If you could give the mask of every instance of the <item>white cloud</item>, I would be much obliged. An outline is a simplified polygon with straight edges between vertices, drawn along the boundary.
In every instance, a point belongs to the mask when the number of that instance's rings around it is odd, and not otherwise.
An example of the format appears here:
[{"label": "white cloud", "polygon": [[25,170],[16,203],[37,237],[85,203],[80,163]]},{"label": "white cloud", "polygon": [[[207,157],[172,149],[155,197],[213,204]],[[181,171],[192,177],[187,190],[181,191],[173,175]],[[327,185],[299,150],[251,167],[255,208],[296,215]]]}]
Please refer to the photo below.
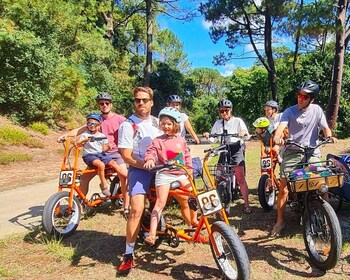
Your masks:
[{"label": "white cloud", "polygon": [[231,76],[233,71],[234,70],[238,67],[235,64],[231,63],[232,64],[228,64],[224,66],[223,67],[225,71],[220,73],[222,74],[220,75],[227,77],[227,76]]},{"label": "white cloud", "polygon": [[203,29],[209,30],[212,25],[212,23],[203,19],[202,22],[202,26],[205,28]]}]

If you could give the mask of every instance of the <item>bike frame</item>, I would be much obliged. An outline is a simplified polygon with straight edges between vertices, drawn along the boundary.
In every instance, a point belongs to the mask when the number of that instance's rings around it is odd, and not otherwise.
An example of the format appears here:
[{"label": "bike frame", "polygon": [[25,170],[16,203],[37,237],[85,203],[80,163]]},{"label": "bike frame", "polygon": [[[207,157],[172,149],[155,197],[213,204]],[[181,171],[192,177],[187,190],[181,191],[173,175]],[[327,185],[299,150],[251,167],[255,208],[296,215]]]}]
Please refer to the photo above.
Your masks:
[{"label": "bike frame", "polygon": [[261,138],[260,139],[260,150],[261,148],[260,154],[260,158],[261,176],[265,174],[266,174],[272,179],[274,184],[278,187],[280,183],[275,173],[276,165],[278,164],[278,160],[276,154],[275,155],[272,149],[273,147],[273,141],[272,137],[270,137],[269,142],[269,151],[267,154],[265,151],[265,147],[263,142]]},{"label": "bike frame", "polygon": [[[209,156],[212,152],[212,149],[209,149],[205,154],[203,161],[203,168],[202,179],[204,183],[204,190],[198,190],[194,179],[191,174],[193,172],[189,170],[184,165],[174,162],[166,166],[168,167],[170,166],[180,168],[185,171],[191,186],[193,190],[189,191],[188,189],[182,187],[175,189],[170,189],[168,196],[168,202],[175,195],[182,195],[192,197],[197,199],[197,205],[201,206],[207,203],[211,203],[212,209],[214,205],[213,199],[219,199],[213,177],[210,174],[209,169],[207,163]],[[203,207],[199,207],[201,214],[199,219],[199,223],[195,230],[189,229],[175,229],[171,224],[166,224],[166,227],[175,231],[179,238],[188,242],[199,242],[199,239],[201,231],[206,228],[208,232],[209,237],[211,238],[211,230],[210,223],[208,219],[209,216],[215,213],[220,213],[222,218],[225,223],[229,225],[229,222],[225,211],[220,202],[219,201],[221,209],[213,212],[205,213],[204,214]],[[150,202],[155,202],[157,197],[152,194],[155,194],[155,188],[152,187],[148,198]],[[144,231],[148,231],[148,229],[143,225],[141,225]],[[204,179],[204,174],[208,179],[207,184]],[[163,234],[163,231],[157,231],[157,234]],[[214,246],[217,254],[219,254],[218,249]],[[194,231],[193,235],[189,234]],[[216,244],[213,241],[212,244]]]},{"label": "bike frame", "polygon": [[[84,170],[79,169],[79,165],[80,153],[82,147],[84,143],[91,140],[91,138],[84,139],[76,143],[70,139],[67,138],[62,141],[64,148],[64,152],[60,175],[59,182],[58,190],[59,192],[65,189],[69,189],[69,198],[68,203],[69,211],[72,211],[72,203],[73,197],[76,193],[81,200],[89,207],[95,207],[99,205],[108,199],[117,199],[122,198],[122,194],[116,194],[112,196],[108,197],[96,197],[90,201],[87,198],[83,193],[79,187],[81,178],[85,174],[90,174],[97,175],[97,168],[88,167]],[[114,172],[113,168],[107,167],[105,170],[105,176],[107,179],[117,175]],[[73,165],[70,162],[70,157],[74,149]]]}]

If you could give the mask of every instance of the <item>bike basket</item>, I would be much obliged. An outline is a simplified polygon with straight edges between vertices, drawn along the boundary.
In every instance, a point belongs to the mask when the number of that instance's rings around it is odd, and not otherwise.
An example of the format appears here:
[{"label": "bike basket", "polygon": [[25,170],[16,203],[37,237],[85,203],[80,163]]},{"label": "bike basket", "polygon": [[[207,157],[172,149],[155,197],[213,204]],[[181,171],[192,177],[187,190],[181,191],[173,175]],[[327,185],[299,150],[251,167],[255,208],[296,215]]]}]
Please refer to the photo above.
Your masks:
[{"label": "bike basket", "polygon": [[225,165],[215,164],[217,165],[209,166],[208,167],[210,174],[211,175],[215,178],[219,176],[224,176],[233,175],[234,171],[234,167],[230,165]]},{"label": "bike basket", "polygon": [[290,172],[286,172],[285,175],[291,191],[294,192],[304,192],[308,191],[317,190],[325,183],[329,188],[333,188],[342,186],[344,182],[344,174],[337,171],[338,169],[331,165],[330,166],[328,161],[325,162],[321,162],[305,164],[300,164],[296,165],[294,169]]}]

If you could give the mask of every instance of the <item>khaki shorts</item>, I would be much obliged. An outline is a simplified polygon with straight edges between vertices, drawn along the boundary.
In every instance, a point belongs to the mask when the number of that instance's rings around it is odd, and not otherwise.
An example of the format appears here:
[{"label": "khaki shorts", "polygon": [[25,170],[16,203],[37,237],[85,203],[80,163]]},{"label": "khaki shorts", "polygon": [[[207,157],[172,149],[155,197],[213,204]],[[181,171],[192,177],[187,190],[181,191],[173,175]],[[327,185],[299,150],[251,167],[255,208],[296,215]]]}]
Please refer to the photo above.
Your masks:
[{"label": "khaki shorts", "polygon": [[[284,178],[286,177],[285,173],[293,171],[295,168],[296,164],[300,163],[302,161],[304,157],[304,153],[295,151],[284,151],[283,154],[283,159],[280,168],[280,176]],[[309,161],[311,163],[318,162],[322,159],[318,158],[320,157],[312,156]]]},{"label": "khaki shorts", "polygon": [[182,181],[187,180],[187,176],[185,175],[177,175],[169,174],[162,172],[160,172],[156,174],[155,182],[155,186],[168,185],[170,185],[172,182],[177,181],[181,182]]}]

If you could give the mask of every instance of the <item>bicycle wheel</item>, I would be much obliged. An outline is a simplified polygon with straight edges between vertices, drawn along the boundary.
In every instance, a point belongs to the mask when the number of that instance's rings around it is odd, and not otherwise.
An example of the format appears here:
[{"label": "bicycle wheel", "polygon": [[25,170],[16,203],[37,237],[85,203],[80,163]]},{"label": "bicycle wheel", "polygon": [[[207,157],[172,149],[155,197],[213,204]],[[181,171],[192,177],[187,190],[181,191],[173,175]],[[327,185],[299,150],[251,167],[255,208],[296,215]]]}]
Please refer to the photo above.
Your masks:
[{"label": "bicycle wheel", "polygon": [[[118,176],[114,176],[114,177],[110,184],[110,192],[112,197],[116,195],[119,194],[121,194],[120,180]],[[122,207],[124,203],[124,202],[123,198],[112,198],[111,201],[111,202],[113,206]]]},{"label": "bicycle wheel", "polygon": [[[250,273],[250,266],[249,259],[244,246],[242,242],[238,236],[229,225],[221,221],[216,221],[211,227],[212,232],[211,234],[210,245],[213,256],[218,267],[220,271],[223,275],[223,279],[249,279]],[[215,241],[215,245],[211,243]],[[214,249],[217,248],[218,252]]]},{"label": "bicycle wheel", "polygon": [[339,221],[332,207],[327,202],[320,200],[312,200],[308,206],[308,211],[305,210],[304,215],[304,225],[303,230],[304,242],[308,253],[311,260],[319,269],[326,270],[332,269],[336,264],[340,257],[342,242],[341,228],[340,227]]},{"label": "bicycle wheel", "polygon": [[69,192],[63,191],[54,194],[49,198],[44,207],[43,212],[42,221],[44,229],[48,234],[52,235],[56,238],[64,238],[69,236],[73,234],[78,226],[80,220],[81,214],[81,206],[77,198],[73,195],[72,208],[70,212],[68,203],[69,199]]},{"label": "bicycle wheel", "polygon": [[268,174],[264,174],[260,177],[258,187],[258,195],[260,204],[264,210],[268,211],[272,210],[276,200],[276,192],[275,187],[273,182]]},{"label": "bicycle wheel", "polygon": [[231,206],[232,196],[230,188],[230,185],[231,183],[229,179],[227,180],[219,181],[217,184],[217,191],[219,195],[222,205],[223,206],[225,210],[227,215],[229,215]]}]

